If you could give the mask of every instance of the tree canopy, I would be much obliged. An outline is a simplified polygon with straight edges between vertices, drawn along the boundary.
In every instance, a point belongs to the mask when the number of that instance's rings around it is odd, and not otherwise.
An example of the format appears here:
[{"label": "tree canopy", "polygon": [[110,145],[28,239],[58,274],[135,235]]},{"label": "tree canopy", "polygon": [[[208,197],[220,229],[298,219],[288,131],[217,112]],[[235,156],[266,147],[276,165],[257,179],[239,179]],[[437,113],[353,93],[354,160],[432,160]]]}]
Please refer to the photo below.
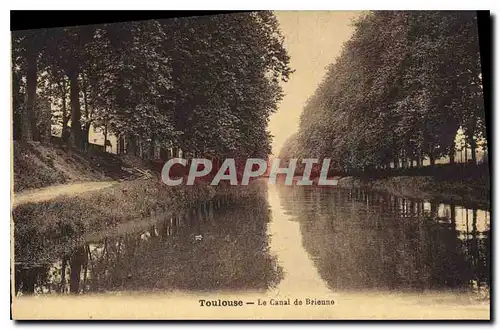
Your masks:
[{"label": "tree canopy", "polygon": [[475,151],[477,140],[485,136],[484,112],[476,12],[402,11],[377,11],[368,13],[357,19],[354,24],[355,29],[351,38],[346,42],[340,55],[328,68],[325,77],[307,103],[301,116],[299,131],[296,137],[299,156],[305,158],[332,158],[332,166],[343,171],[361,170],[376,168],[421,165],[424,158],[429,158],[432,165],[440,156],[449,156],[452,162],[455,151],[455,137],[459,128],[464,131],[475,163]]},{"label": "tree canopy", "polygon": [[13,84],[16,139],[40,140],[35,123],[38,115],[33,103],[42,94],[49,97],[59,110],[52,115],[52,120],[61,124],[64,138],[75,147],[85,149],[90,125],[104,126],[116,135],[181,149],[194,155],[215,156],[267,156],[270,152],[271,136],[267,130],[267,122],[283,96],[279,81],[286,81],[292,73],[277,20],[271,12],[260,11],[232,14],[216,15],[57,28],[13,33]]}]

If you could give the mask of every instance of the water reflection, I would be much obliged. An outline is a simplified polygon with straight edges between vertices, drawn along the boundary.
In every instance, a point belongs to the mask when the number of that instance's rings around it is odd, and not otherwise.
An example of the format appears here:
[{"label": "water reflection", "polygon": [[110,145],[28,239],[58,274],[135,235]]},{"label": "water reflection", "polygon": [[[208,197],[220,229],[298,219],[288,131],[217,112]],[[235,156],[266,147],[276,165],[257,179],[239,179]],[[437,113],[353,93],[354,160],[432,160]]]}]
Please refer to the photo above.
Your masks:
[{"label": "water reflection", "polygon": [[[99,241],[91,241],[70,250],[62,252],[50,262],[35,265],[33,260],[39,260],[36,253],[46,259],[39,245],[30,246],[31,241],[18,242],[25,248],[16,250],[16,294],[74,293],[107,292],[190,290],[202,291],[223,290],[239,290],[262,291],[274,286],[281,278],[280,268],[276,265],[276,261],[268,252],[268,240],[266,230],[269,220],[269,209],[264,189],[262,194],[238,204],[226,204],[222,201],[203,204],[185,213],[167,217],[160,222],[151,224],[146,230],[131,232],[118,237],[108,237]],[[30,250],[30,254],[22,253]]]},{"label": "water reflection", "polygon": [[[315,186],[269,186],[269,201],[265,189],[253,199],[228,203],[221,201],[203,204],[182,214],[170,215],[142,230],[135,230],[119,236],[108,236],[101,240],[78,243],[78,229],[57,226],[40,236],[33,224],[16,223],[15,275],[16,295],[32,294],[185,290],[208,291],[265,291],[276,287],[279,292],[373,291],[390,290],[399,292],[431,290],[474,291],[488,298],[490,281],[490,215],[488,211],[432,202],[413,200],[365,190],[322,189]],[[269,235],[275,251],[269,251]]]},{"label": "water reflection", "polygon": [[468,209],[460,206],[418,201],[365,190],[324,189],[304,186],[277,186],[281,204],[291,218],[300,224],[303,245],[321,276],[332,290],[393,290],[398,291],[449,290],[489,292],[490,278],[490,225],[489,212],[484,210]]}]

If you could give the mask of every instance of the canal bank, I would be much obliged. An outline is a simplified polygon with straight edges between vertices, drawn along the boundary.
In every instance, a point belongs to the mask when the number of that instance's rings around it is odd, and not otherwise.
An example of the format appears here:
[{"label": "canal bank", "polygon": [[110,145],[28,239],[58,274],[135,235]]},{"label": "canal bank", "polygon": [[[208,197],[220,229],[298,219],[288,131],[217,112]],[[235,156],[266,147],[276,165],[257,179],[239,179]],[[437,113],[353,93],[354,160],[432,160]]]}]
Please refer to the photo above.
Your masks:
[{"label": "canal bank", "polygon": [[206,212],[208,207],[228,205],[234,202],[254,198],[262,188],[258,185],[240,186],[233,187],[224,185],[214,186],[201,182],[192,186],[167,186],[155,179],[141,179],[132,181],[114,182],[104,187],[103,182],[92,183],[97,189],[90,189],[91,183],[86,184],[87,189],[82,189],[82,183],[56,187],[62,191],[60,196],[50,196],[50,187],[33,192],[25,191],[16,203],[15,195],[12,216],[14,228],[16,255],[24,255],[22,246],[29,246],[29,250],[33,250],[38,243],[37,249],[45,253],[37,255],[37,259],[52,259],[52,255],[79,245],[88,238],[102,237],[112,233],[119,232],[125,228],[129,229],[156,221],[159,218],[170,218],[171,216],[191,212],[197,213]]},{"label": "canal bank", "polygon": [[122,291],[149,292],[180,290],[244,290],[262,291],[280,281],[280,267],[276,266],[274,258],[268,253],[266,225],[269,220],[269,212],[265,192],[266,186],[256,181],[246,187],[200,186],[157,187],[145,180],[131,182],[89,193],[37,203],[19,205],[14,210],[15,240],[16,295],[33,295],[77,293],[118,292]]},{"label": "canal bank", "polygon": [[338,187],[350,189],[355,188],[364,188],[384,192],[403,197],[445,202],[449,203],[466,205],[472,207],[489,208],[491,200],[489,182],[479,182],[471,180],[444,180],[431,176],[396,176],[374,179],[351,176],[343,177],[338,180]]}]

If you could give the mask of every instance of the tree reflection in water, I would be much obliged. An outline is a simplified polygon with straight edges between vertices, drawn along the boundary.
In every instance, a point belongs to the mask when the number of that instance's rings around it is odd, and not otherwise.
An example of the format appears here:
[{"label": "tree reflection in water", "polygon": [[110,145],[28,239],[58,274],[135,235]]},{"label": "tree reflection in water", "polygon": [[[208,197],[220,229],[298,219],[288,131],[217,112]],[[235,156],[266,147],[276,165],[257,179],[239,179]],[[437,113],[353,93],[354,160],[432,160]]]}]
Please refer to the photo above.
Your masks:
[{"label": "tree reflection in water", "polygon": [[[237,204],[206,203],[185,213],[170,217],[152,225],[145,231],[133,232],[117,237],[108,237],[101,241],[87,243],[61,255],[50,263],[33,268],[25,255],[16,254],[16,293],[21,294],[106,292],[107,291],[140,291],[144,292],[176,290],[194,290],[198,291],[223,290],[238,290],[263,291],[277,284],[282,277],[281,270],[276,261],[268,252],[268,239],[266,231],[270,213],[264,189],[261,195]],[[24,241],[27,247],[21,251],[31,251],[30,260],[37,259],[32,256],[35,247],[29,248],[30,241]]]},{"label": "tree reflection in water", "polygon": [[[479,291],[489,296],[490,274],[490,216],[488,211],[438,203],[413,200],[365,190],[324,189],[316,187],[277,186],[281,204],[287,214],[300,223],[302,242],[320,276],[333,291],[415,291],[430,290]],[[74,248],[53,244],[50,238],[23,234],[23,241],[16,242],[16,293],[21,294],[154,291],[183,290],[207,291],[214,290],[239,290],[264,291],[275,286],[284,276],[274,257],[270,255],[266,230],[271,217],[265,191],[253,200],[231,205],[208,203],[186,213],[166,218],[143,231],[133,231],[124,235],[78,245]]]},{"label": "tree reflection in water", "polygon": [[418,201],[360,189],[352,190],[297,186],[280,186],[278,190],[282,206],[294,220],[300,222],[303,244],[322,277],[333,290],[393,290],[397,291],[442,290],[482,290],[489,295],[490,275],[490,232],[488,211],[464,208],[460,206]]}]

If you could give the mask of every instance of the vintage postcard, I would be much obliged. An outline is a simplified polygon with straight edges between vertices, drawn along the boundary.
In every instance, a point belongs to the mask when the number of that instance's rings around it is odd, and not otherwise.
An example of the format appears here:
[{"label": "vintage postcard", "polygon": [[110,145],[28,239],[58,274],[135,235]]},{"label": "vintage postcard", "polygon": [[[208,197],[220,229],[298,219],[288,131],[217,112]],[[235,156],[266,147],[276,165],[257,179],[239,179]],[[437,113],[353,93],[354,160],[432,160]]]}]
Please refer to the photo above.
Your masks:
[{"label": "vintage postcard", "polygon": [[[485,79],[485,50],[489,50],[489,39],[482,35],[489,27],[489,12],[463,11],[366,11],[315,11],[173,12],[123,21],[118,13],[84,13],[103,20],[34,28],[12,28],[12,162],[11,273],[12,319],[20,320],[490,320],[491,255],[489,142]],[[16,12],[21,21],[33,22],[30,13]]]}]

